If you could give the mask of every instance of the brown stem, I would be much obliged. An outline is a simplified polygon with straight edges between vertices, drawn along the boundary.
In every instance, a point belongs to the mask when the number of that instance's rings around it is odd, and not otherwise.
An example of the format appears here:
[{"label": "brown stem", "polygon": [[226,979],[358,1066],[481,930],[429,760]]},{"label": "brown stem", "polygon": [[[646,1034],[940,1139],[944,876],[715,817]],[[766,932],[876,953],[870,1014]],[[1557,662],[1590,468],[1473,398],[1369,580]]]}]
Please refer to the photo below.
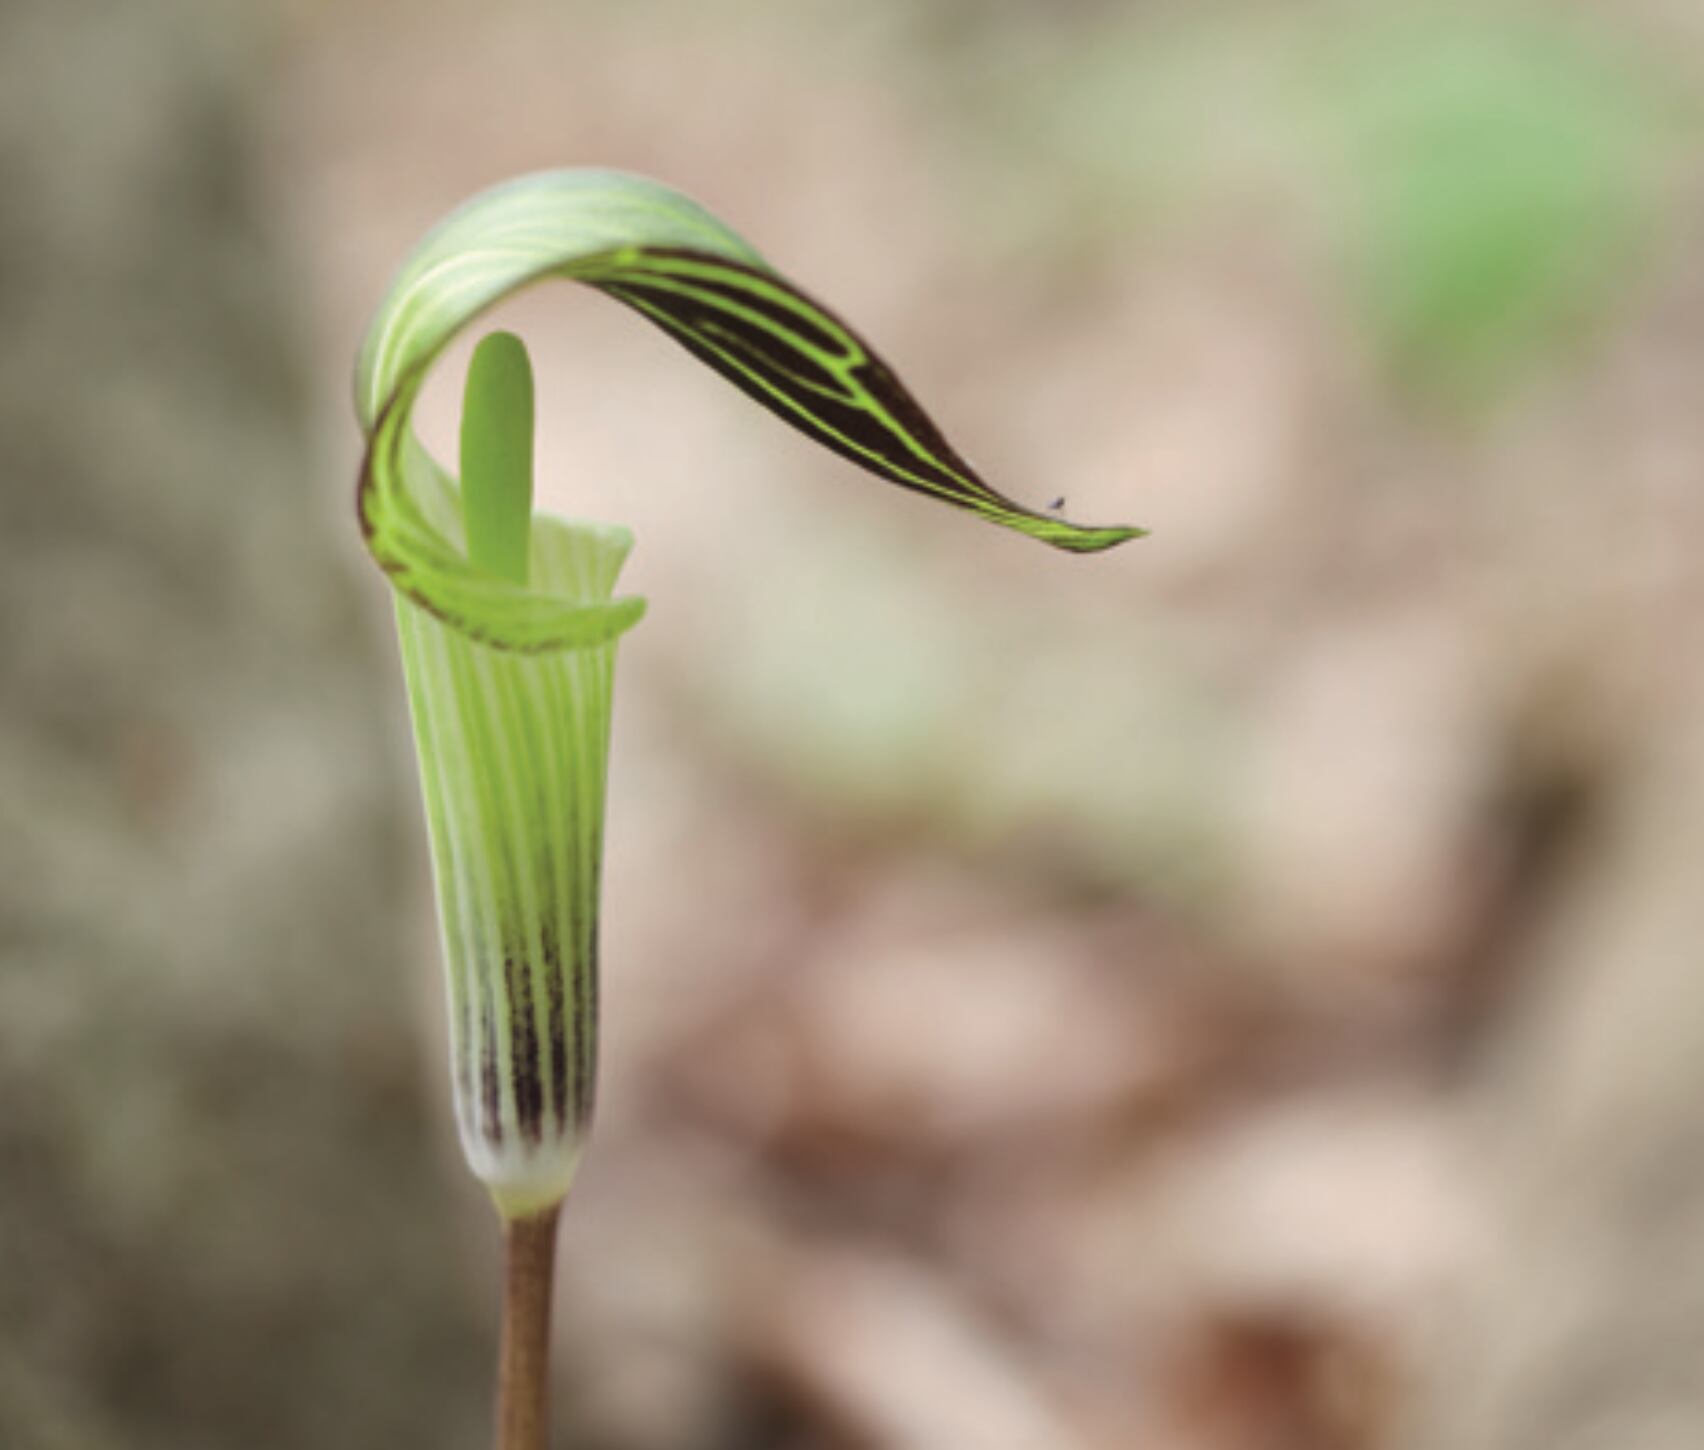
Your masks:
[{"label": "brown stem", "polygon": [[550,1360],[552,1296],[559,1203],[535,1214],[503,1221],[503,1301],[497,1389],[496,1450],[548,1450],[550,1415]]}]

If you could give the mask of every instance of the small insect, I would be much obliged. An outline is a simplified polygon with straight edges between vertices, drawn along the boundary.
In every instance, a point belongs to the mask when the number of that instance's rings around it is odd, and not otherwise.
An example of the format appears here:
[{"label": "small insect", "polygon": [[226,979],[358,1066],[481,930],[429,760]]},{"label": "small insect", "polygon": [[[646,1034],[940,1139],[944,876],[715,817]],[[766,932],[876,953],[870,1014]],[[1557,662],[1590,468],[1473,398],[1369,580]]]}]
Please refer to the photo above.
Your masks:
[{"label": "small insect", "polygon": [[1047,505],[1047,512],[1054,514],[1061,514],[1065,508],[1066,502],[1066,497],[1062,495],[1057,497]]}]

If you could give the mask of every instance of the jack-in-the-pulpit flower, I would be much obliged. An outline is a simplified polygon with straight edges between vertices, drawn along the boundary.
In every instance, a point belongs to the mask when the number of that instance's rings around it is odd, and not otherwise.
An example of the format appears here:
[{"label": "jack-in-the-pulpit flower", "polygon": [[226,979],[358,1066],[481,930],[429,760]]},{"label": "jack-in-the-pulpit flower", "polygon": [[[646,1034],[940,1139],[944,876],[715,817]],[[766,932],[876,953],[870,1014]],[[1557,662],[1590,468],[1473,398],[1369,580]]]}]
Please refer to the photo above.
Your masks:
[{"label": "jack-in-the-pulpit flower", "polygon": [[612,593],[631,538],[620,528],[530,516],[531,383],[520,345],[502,333],[482,344],[470,371],[459,483],[425,453],[409,423],[427,372],[449,342],[478,315],[522,286],[550,276],[585,282],[632,307],[779,417],[871,473],[1064,549],[1091,553],[1139,534],[1129,527],[1086,528],[1012,502],[979,480],[872,349],[844,324],[775,272],[752,248],[697,205],[661,185],[605,171],[568,171],[526,177],[478,196],[440,224],[406,261],[372,324],[358,360],[357,407],[368,447],[359,482],[359,515],[369,551],[391,579],[420,762],[446,965],[455,1104],[467,1160],[511,1220],[547,1209],[564,1195],[588,1125],[596,1060],[597,953],[602,822],[615,640],[641,616],[644,602]]},{"label": "jack-in-the-pulpit flower", "polygon": [[[615,638],[524,652],[493,648],[399,593],[396,614],[429,827],[445,960],[457,1120],[466,1157],[507,1218],[535,1212],[564,1196],[592,1107],[595,1068],[599,876]],[[426,518],[465,550],[470,566],[513,585],[610,612],[609,625],[625,627],[610,596],[632,538],[622,529],[531,516],[532,383],[529,363],[519,339],[500,332],[483,339],[470,362],[462,425],[460,509],[441,487],[425,492]]]}]

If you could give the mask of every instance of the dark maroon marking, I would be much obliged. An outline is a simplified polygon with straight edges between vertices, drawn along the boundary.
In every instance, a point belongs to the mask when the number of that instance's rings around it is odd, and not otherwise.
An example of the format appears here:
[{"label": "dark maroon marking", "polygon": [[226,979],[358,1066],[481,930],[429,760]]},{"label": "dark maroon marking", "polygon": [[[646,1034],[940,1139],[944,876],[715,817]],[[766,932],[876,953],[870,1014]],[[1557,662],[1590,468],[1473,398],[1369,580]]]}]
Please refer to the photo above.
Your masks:
[{"label": "dark maroon marking", "polygon": [[[938,460],[943,472],[957,475],[977,487],[988,488],[947,439],[882,357],[842,318],[778,274],[687,249],[646,249],[648,254],[692,260],[746,275],[796,298],[802,305],[830,319],[861,351],[865,360],[852,369],[858,381],[928,453]],[[846,358],[843,342],[798,314],[740,289],[697,278],[682,278],[693,285],[708,289],[761,313],[784,329],[798,332],[822,349]],[[720,324],[748,337],[755,349],[780,343],[774,336],[726,313],[717,313]],[[664,310],[677,310],[654,292],[650,299]],[[819,368],[828,387],[839,389],[839,380]],[[806,356],[796,371],[805,372],[817,366]],[[1004,503],[1011,503],[989,489],[990,496]],[[695,300],[676,296],[674,301],[692,304]],[[624,285],[644,286],[642,280]],[[1023,513],[1022,505],[1010,504]]]},{"label": "dark maroon marking", "polygon": [[594,919],[586,943],[584,961],[575,975],[576,1018],[575,1025],[576,1047],[573,1066],[573,1105],[575,1130],[584,1133],[590,1126],[595,1105],[598,1050],[599,982],[599,953],[597,924]]},{"label": "dark maroon marking", "polygon": [[[962,499],[988,499],[1020,513],[1028,511],[983,485],[950,448],[890,372],[874,358],[859,371],[860,380],[898,417],[922,420],[928,431],[916,434],[922,445],[942,448],[945,462],[962,470],[962,477],[903,448],[894,434],[871,411],[837,398],[799,389],[791,376],[768,365],[766,357],[754,349],[745,351],[742,361],[774,388],[800,404],[802,415],[781,410],[759,384],[692,330],[694,312],[702,319],[705,308],[676,309],[677,297],[624,285],[604,288],[664,330],[696,358],[754,400],[832,452],[886,480],[933,498],[943,492]],[[709,312],[714,331],[733,341],[725,313]],[[813,421],[817,416],[876,457],[861,452]],[[667,320],[645,310],[646,305],[666,314]],[[836,380],[825,374],[825,384],[836,387]],[[901,476],[900,469],[919,477]]]},{"label": "dark maroon marking", "polygon": [[505,952],[504,973],[510,1008],[511,1073],[514,1089],[518,1123],[524,1140],[536,1144],[541,1140],[543,1129],[543,1088],[539,1073],[537,1032],[533,1003],[532,974],[525,955],[515,949]]},{"label": "dark maroon marking", "polygon": [[[662,272],[681,284],[712,293],[768,319],[784,330],[798,333],[810,344],[823,351],[845,357],[845,339],[832,334],[810,318],[775,303],[758,291],[749,291],[711,277]],[[738,273],[752,278],[759,286],[785,292],[796,298],[806,307],[829,318],[849,335],[855,336],[841,319],[775,274],[723,258],[686,249],[646,247],[643,251],[645,256],[678,259],[711,266],[720,272]]]},{"label": "dark maroon marking", "polygon": [[464,966],[461,995],[458,1033],[461,1050],[456,1054],[458,1060],[456,1065],[457,1085],[463,1103],[472,1102],[475,1091],[475,1075],[473,1062],[478,1016],[476,1000],[477,984]]},{"label": "dark maroon marking", "polygon": [[495,1147],[500,1147],[503,1141],[498,1053],[495,1019],[495,1002],[488,1002],[481,1015],[482,1037],[480,1049],[481,1099],[483,1112],[482,1131],[487,1141]]},{"label": "dark maroon marking", "polygon": [[742,326],[716,313],[695,322],[695,330],[709,342],[728,344],[752,359],[767,376],[787,380],[790,395],[802,398],[823,396],[823,391],[850,403],[855,401],[840,377],[825,372],[808,356],[788,347],[785,341],[760,329]]},{"label": "dark maroon marking", "polygon": [[568,1059],[571,1047],[567,1033],[566,991],[560,949],[554,927],[548,919],[541,925],[541,952],[546,985],[549,1019],[549,1035],[552,1048],[551,1079],[551,1103],[557,1124],[566,1124],[569,1088]]}]

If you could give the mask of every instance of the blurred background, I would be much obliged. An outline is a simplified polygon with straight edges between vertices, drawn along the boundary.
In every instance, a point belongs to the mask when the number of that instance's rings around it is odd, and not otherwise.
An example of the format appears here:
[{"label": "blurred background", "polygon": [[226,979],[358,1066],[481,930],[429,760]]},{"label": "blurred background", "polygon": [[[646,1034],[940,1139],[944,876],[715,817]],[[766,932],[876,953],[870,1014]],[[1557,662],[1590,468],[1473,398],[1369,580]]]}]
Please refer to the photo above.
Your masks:
[{"label": "blurred background", "polygon": [[[1144,523],[1151,539],[1077,559],[929,507],[823,456],[622,310],[583,289],[546,288],[505,307],[541,374],[540,486],[551,506],[636,528],[627,583],[652,609],[623,647],[609,818],[602,1118],[567,1216],[559,1288],[559,1444],[583,1450],[1675,1450],[1704,1443],[1704,118],[1704,11],[1674,0],[1589,4],[1040,0],[275,1],[5,0],[0,6],[0,1433],[7,1450],[479,1446],[486,1434],[497,1234],[452,1142],[427,870],[385,589],[358,549],[349,371],[363,325],[405,249],[464,195],[520,170],[590,163],[647,172],[693,193],[871,337],[995,486],[1083,521]],[[441,368],[422,426],[440,452],[452,436],[462,350]]]}]

